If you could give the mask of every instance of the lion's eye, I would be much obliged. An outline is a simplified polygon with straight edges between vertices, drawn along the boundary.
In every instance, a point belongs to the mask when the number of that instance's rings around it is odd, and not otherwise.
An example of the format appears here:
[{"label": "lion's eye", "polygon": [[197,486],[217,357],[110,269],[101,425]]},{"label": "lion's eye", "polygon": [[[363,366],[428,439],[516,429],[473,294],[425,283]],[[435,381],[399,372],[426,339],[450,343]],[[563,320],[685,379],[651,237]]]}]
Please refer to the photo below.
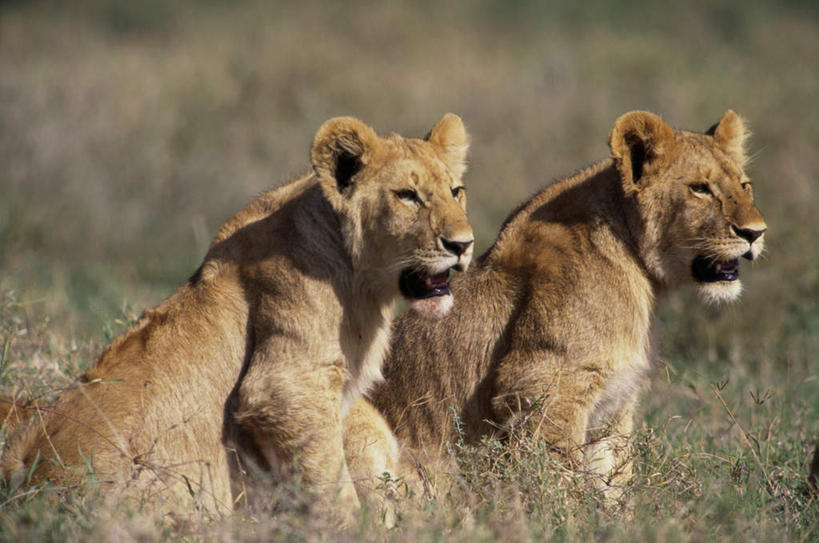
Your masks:
[{"label": "lion's eye", "polygon": [[394,191],[395,195],[401,200],[410,203],[414,203],[420,205],[424,205],[418,194],[415,190],[409,189],[400,190]]},{"label": "lion's eye", "polygon": [[464,186],[458,186],[451,189],[454,198],[458,199],[466,190]]},{"label": "lion's eye", "polygon": [[690,190],[696,194],[703,195],[713,195],[709,184],[705,183],[694,183],[689,185]]}]

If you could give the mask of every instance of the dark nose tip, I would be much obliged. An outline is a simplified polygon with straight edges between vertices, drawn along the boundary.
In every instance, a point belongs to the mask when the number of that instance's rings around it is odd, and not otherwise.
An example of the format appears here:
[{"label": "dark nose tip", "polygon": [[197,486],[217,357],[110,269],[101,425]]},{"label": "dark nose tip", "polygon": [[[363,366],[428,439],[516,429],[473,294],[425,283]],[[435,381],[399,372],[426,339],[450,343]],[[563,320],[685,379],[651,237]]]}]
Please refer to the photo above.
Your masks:
[{"label": "dark nose tip", "polygon": [[766,232],[766,228],[757,229],[745,228],[739,228],[733,225],[732,227],[735,233],[740,237],[746,240],[750,243],[752,243],[762,235]]},{"label": "dark nose tip", "polygon": [[463,241],[458,241],[448,240],[442,237],[441,242],[444,248],[448,251],[460,257],[466,252],[473,243],[473,240]]}]

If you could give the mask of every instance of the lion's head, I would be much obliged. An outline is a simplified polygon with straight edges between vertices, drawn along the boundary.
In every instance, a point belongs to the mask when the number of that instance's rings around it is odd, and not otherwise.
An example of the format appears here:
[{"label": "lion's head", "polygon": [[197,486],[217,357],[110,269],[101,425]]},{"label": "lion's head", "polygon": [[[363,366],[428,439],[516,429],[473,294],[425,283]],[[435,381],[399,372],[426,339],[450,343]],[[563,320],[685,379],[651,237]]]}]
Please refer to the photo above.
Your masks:
[{"label": "lion's head", "polygon": [[705,299],[712,301],[731,301],[742,291],[739,276],[739,256],[753,261],[763,250],[766,223],[754,204],[751,183],[742,169],[747,160],[744,148],[747,132],[742,119],[729,109],[717,124],[703,134],[673,129],[655,114],[637,111],[625,114],[616,121],[610,136],[610,146],[627,196],[633,202],[636,219],[631,225],[639,241],[639,251],[648,271],[659,284],[670,287],[693,281]]},{"label": "lion's head", "polygon": [[466,216],[466,196],[462,181],[469,142],[461,118],[447,113],[424,139],[408,139],[394,134],[381,137],[362,121],[347,117],[331,119],[322,125],[315,138],[312,150],[312,163],[326,197],[340,216],[346,242],[359,270],[366,274],[374,290],[395,289],[408,299],[412,308],[425,316],[440,317],[449,310],[453,303],[448,278],[451,269],[465,270],[471,261],[474,237]]}]

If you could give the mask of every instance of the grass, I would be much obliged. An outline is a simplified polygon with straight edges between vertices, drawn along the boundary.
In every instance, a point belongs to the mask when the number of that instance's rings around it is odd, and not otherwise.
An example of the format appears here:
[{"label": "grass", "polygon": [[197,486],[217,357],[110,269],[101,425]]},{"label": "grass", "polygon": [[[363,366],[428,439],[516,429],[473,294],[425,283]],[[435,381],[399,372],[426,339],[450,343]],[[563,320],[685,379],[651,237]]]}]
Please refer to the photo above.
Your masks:
[{"label": "grass", "polygon": [[67,385],[138,312],[161,301],[197,267],[217,226],[262,191],[306,169],[311,136],[326,117],[354,114],[381,130],[421,136],[447,110],[462,115],[473,137],[467,184],[471,219],[481,248],[488,247],[508,210],[549,181],[607,155],[606,136],[616,116],[629,109],[650,109],[680,127],[705,129],[730,107],[746,117],[753,128],[751,176],[756,197],[769,225],[767,258],[742,272],[746,290],[739,304],[706,308],[688,291],[661,300],[657,341],[660,361],[652,390],[643,404],[634,445],[637,472],[626,511],[603,509],[581,474],[567,474],[524,435],[513,450],[493,442],[472,450],[455,444],[461,473],[453,494],[433,501],[402,502],[399,527],[385,531],[375,511],[363,511],[355,526],[341,535],[281,500],[280,514],[210,520],[161,518],[136,508],[113,505],[94,493],[50,488],[0,493],[0,540],[170,539],[229,540],[337,538],[343,540],[654,540],[689,541],[738,539],[809,541],[819,537],[819,507],[806,488],[806,468],[819,434],[819,189],[819,112],[810,98],[819,95],[819,12],[811,2],[614,2],[602,6],[572,2],[366,3],[258,2],[83,2],[10,2],[0,9],[0,394],[44,397]]}]

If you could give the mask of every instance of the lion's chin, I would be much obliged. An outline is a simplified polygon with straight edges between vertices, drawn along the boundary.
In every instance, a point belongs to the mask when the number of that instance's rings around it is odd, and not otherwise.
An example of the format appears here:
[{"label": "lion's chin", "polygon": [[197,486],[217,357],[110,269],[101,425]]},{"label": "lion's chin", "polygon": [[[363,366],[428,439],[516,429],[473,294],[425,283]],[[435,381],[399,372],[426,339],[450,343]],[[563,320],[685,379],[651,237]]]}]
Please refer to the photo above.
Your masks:
[{"label": "lion's chin", "polygon": [[453,297],[450,293],[445,295],[436,296],[412,300],[410,302],[410,308],[423,317],[434,320],[442,318],[449,312],[453,305]]},{"label": "lion's chin", "polygon": [[708,303],[715,304],[728,303],[737,299],[740,295],[742,291],[742,284],[738,279],[731,281],[720,281],[708,283],[698,283],[697,286],[700,296]]}]

